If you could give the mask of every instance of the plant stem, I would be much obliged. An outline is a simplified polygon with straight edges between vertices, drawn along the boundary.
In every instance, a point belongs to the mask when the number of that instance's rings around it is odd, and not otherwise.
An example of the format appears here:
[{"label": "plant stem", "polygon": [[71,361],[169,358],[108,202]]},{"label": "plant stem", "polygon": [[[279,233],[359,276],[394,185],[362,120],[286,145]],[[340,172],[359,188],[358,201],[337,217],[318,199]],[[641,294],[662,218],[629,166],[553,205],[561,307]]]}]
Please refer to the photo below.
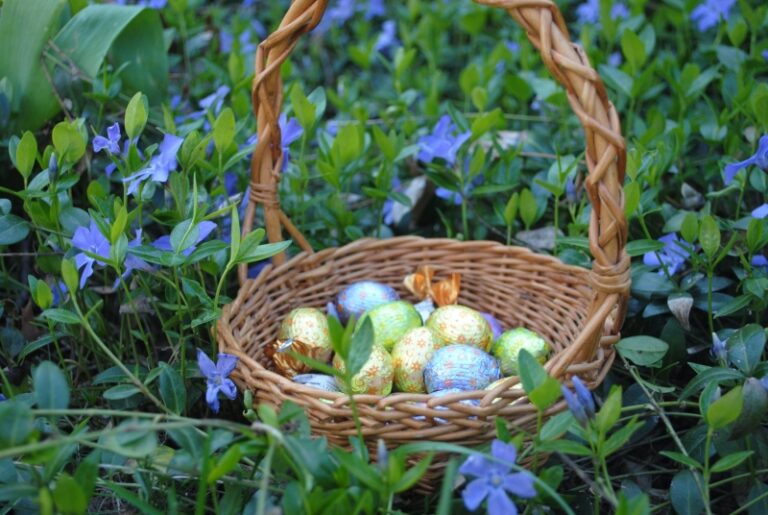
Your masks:
[{"label": "plant stem", "polygon": [[711,473],[710,470],[710,453],[711,441],[713,433],[711,426],[708,426],[705,442],[703,472],[703,485],[702,493],[705,509],[708,515],[712,514],[710,503],[710,489],[709,485]]},{"label": "plant stem", "polygon": [[271,473],[271,466],[275,448],[275,444],[272,437],[268,436],[270,443],[265,457],[263,461],[263,468],[257,503],[257,509],[256,511],[257,515],[264,515],[266,512],[267,497],[268,493],[269,481]]}]

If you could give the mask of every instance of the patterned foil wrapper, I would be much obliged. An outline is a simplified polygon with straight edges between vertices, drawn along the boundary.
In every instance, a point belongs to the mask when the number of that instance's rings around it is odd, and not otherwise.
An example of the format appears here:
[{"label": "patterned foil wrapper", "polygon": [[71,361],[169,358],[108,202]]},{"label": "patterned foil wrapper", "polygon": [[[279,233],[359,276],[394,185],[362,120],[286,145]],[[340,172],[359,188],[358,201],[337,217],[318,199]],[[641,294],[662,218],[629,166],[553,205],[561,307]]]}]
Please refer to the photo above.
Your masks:
[{"label": "patterned foil wrapper", "polygon": [[310,345],[296,339],[289,339],[285,341],[277,340],[273,345],[272,352],[268,353],[272,359],[276,367],[281,374],[287,377],[292,377],[298,374],[309,372],[312,368],[298,359],[290,353],[295,353],[303,355],[325,363],[330,359],[330,351],[326,348]]},{"label": "patterned foil wrapper", "polygon": [[266,349],[268,357],[272,358],[278,370],[284,375],[290,377],[296,374],[308,371],[312,369],[296,359],[288,353],[295,352],[322,362],[328,362],[332,353],[332,348],[329,328],[326,316],[317,308],[298,308],[291,311],[281,324],[277,340]]},{"label": "patterned foil wrapper", "polygon": [[398,300],[399,296],[393,288],[384,284],[373,281],[360,281],[352,284],[343,289],[337,297],[335,304],[336,311],[341,322],[345,325],[353,315],[355,320],[359,320],[363,314],[380,305]]},{"label": "patterned foil wrapper", "polygon": [[468,307],[457,305],[448,305],[436,309],[426,322],[426,326],[432,329],[438,339],[444,344],[464,344],[472,346],[484,351],[489,350],[492,342],[492,333],[489,324],[480,313]]},{"label": "patterned foil wrapper", "polygon": [[426,323],[426,322],[436,308],[435,304],[432,300],[428,298],[414,305],[415,308],[418,312],[422,319],[422,323]]},{"label": "patterned foil wrapper", "polygon": [[492,332],[492,337],[494,342],[504,333],[503,328],[500,321],[496,318],[490,313],[486,312],[482,312],[481,315],[487,321]]},{"label": "patterned foil wrapper", "polygon": [[540,335],[526,328],[520,327],[506,332],[493,344],[492,353],[499,361],[501,366],[502,372],[505,376],[518,375],[519,371],[519,353],[521,349],[525,349],[530,353],[541,363],[545,363],[549,355],[551,349],[549,344]]},{"label": "patterned foil wrapper", "polygon": [[360,319],[356,327],[359,329],[366,318],[371,320],[374,332],[374,339],[375,345],[381,346],[387,351],[391,351],[397,341],[399,341],[408,330],[422,326],[422,322],[421,317],[413,305],[405,301],[396,301],[378,306],[367,313]]},{"label": "patterned foil wrapper", "polygon": [[322,374],[301,374],[293,377],[293,381],[297,383],[318,389],[331,392],[340,392],[336,380],[333,376]]},{"label": "patterned foil wrapper", "polygon": [[431,393],[437,391],[455,388],[463,391],[480,390],[484,388],[501,377],[499,365],[494,357],[478,348],[463,344],[458,344],[441,348],[436,351],[425,367],[424,378],[427,391]]},{"label": "patterned foil wrapper", "polygon": [[424,374],[424,368],[434,353],[440,346],[429,328],[420,327],[409,330],[395,345],[392,351],[393,366],[395,371],[394,382],[396,389],[403,392],[416,393],[425,393]]},{"label": "patterned foil wrapper", "polygon": [[[352,394],[367,394],[385,396],[391,393],[393,384],[394,370],[390,354],[380,346],[374,345],[370,356],[368,360],[362,368],[352,379]],[[333,366],[341,372],[345,372],[345,365],[342,359],[337,354],[333,360]],[[343,382],[337,377],[337,383],[342,392],[344,388]]]}]

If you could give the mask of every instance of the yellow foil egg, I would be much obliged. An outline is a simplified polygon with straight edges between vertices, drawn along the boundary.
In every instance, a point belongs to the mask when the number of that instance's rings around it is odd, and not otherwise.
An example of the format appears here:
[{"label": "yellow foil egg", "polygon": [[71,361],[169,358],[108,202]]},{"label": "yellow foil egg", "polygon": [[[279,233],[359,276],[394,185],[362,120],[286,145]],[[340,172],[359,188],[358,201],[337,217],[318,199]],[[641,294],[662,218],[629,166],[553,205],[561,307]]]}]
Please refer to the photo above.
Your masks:
[{"label": "yellow foil egg", "polygon": [[546,362],[550,352],[550,345],[540,335],[526,328],[520,327],[503,333],[499,339],[493,344],[492,353],[499,361],[504,376],[518,375],[519,371],[519,354],[521,349],[525,349],[542,364]]},{"label": "yellow foil egg", "polygon": [[[352,378],[351,385],[353,394],[367,394],[385,396],[391,394],[393,383],[394,369],[391,355],[382,347],[375,344],[368,360],[359,372]],[[345,370],[345,365],[343,360],[336,354],[333,360],[333,367],[343,373]],[[342,380],[337,377],[336,380],[341,390],[344,391],[345,386]]]},{"label": "yellow foil egg", "polygon": [[424,368],[436,350],[441,346],[434,336],[432,330],[426,327],[417,327],[409,330],[395,345],[392,351],[392,355],[394,370],[394,384],[399,391],[413,393],[425,393],[424,374]]},{"label": "yellow foil egg", "polygon": [[304,347],[311,351],[311,357],[326,363],[332,354],[332,347],[328,322],[325,314],[320,309],[304,307],[292,310],[286,318],[282,321],[278,335],[278,341],[283,342],[290,340],[296,340],[302,343]]},{"label": "yellow foil egg", "polygon": [[457,305],[448,305],[436,309],[427,320],[426,326],[433,330],[435,336],[441,345],[456,344],[463,344],[472,346],[484,351],[488,351],[492,342],[492,332],[489,324],[480,313],[468,307]]}]

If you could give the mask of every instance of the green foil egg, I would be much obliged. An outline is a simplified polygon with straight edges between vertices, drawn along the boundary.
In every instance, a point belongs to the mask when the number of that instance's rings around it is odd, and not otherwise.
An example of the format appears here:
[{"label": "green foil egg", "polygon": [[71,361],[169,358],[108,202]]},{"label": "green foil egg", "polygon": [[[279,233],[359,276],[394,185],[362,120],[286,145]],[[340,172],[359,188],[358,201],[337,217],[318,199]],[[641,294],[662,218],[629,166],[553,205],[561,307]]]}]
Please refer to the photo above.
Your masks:
[{"label": "green foil egg", "polygon": [[525,349],[542,364],[546,362],[551,349],[549,343],[536,333],[523,327],[520,327],[503,333],[499,339],[493,344],[492,353],[499,361],[503,375],[507,376],[519,374],[519,353],[521,349]]},{"label": "green foil egg", "polygon": [[441,345],[435,338],[432,330],[426,327],[417,327],[409,330],[393,347],[392,355],[394,370],[394,385],[399,391],[413,393],[425,393],[424,374],[424,368],[434,353]]},{"label": "green foil egg", "polygon": [[357,323],[356,329],[360,328],[366,318],[370,319],[373,327],[374,335],[374,344],[382,346],[387,351],[391,351],[394,346],[408,330],[422,326],[422,320],[417,310],[409,303],[405,301],[394,301],[376,307],[367,312]]},{"label": "green foil egg", "polygon": [[[389,353],[380,346],[374,345],[370,356],[368,360],[362,368],[351,380],[352,394],[367,394],[385,396],[391,393],[393,384],[394,370],[392,359]],[[333,360],[333,367],[344,374],[345,368],[344,361],[336,354]],[[337,377],[336,381],[343,392],[345,388],[343,381]]]},{"label": "green foil egg", "polygon": [[492,342],[492,332],[489,324],[480,313],[468,307],[457,305],[448,305],[436,309],[427,320],[426,326],[433,330],[435,336],[441,345],[456,344],[466,344],[484,351],[488,351]]},{"label": "green foil egg", "polygon": [[328,322],[325,314],[320,309],[304,307],[292,310],[282,323],[278,335],[278,340],[283,341],[291,339],[300,341],[307,347],[319,349],[312,354],[314,358],[324,362],[331,358],[332,347]]}]

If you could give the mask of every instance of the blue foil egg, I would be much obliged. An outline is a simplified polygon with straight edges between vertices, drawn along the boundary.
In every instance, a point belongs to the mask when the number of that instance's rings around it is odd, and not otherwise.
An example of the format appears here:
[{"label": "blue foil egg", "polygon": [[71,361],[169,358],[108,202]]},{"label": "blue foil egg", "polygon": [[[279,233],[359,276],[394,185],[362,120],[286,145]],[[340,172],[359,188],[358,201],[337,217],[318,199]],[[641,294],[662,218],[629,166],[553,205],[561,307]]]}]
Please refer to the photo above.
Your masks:
[{"label": "blue foil egg", "polygon": [[399,300],[399,296],[393,288],[384,284],[373,281],[361,281],[352,284],[343,289],[338,295],[336,300],[335,305],[340,321],[345,325],[353,315],[357,321],[366,312],[380,305]]},{"label": "blue foil egg", "polygon": [[340,391],[334,377],[329,375],[321,374],[300,374],[293,377],[294,382],[307,386],[331,392],[338,392]]},{"label": "blue foil egg", "polygon": [[463,344],[456,344],[447,346],[437,350],[425,367],[424,376],[425,384],[428,392],[433,393],[441,390],[456,389],[463,391],[481,390],[500,378],[500,368],[496,359],[489,354],[475,347]]}]

